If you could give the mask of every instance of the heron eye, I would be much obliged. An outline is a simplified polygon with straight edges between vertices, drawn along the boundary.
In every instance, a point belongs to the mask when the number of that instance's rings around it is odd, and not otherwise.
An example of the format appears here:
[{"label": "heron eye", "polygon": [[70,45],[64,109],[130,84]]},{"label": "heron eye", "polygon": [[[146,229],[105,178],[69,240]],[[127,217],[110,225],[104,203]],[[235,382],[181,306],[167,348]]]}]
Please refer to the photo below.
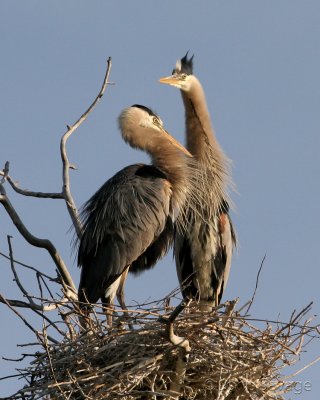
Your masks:
[{"label": "heron eye", "polygon": [[159,121],[157,117],[153,117],[153,123],[157,125],[159,125]]},{"label": "heron eye", "polygon": [[185,80],[187,78],[187,74],[183,73],[182,75],[181,73],[181,79]]}]

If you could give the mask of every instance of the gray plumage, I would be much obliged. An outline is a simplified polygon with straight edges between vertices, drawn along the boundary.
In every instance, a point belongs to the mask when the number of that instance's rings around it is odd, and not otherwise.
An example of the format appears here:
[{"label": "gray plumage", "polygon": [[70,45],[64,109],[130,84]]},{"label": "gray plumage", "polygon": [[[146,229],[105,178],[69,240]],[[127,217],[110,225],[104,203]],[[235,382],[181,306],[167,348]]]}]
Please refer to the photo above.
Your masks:
[{"label": "gray plumage", "polygon": [[[107,288],[123,273],[124,269],[132,264],[137,263],[136,272],[141,271],[144,266],[149,267],[166,252],[172,241],[172,212],[170,208],[170,197],[165,193],[166,189],[165,185],[166,179],[165,175],[160,173],[156,168],[148,170],[145,165],[141,164],[126,167],[105,183],[87,203],[84,209],[84,233],[80,244],[78,256],[78,264],[83,267],[82,271],[80,287],[85,288],[87,297],[90,303],[95,303],[99,298],[104,296]],[[154,256],[153,263],[148,262],[146,251],[159,237],[163,231],[167,233],[159,245],[160,251]]]},{"label": "gray plumage", "polygon": [[231,182],[229,162],[217,141],[211,122],[210,116],[207,106],[204,91],[200,82],[193,74],[193,56],[188,59],[188,52],[182,59],[178,60],[172,76],[161,78],[160,82],[180,88],[185,109],[186,133],[186,147],[198,161],[201,169],[206,177],[206,187],[203,195],[205,200],[202,207],[201,213],[205,218],[199,217],[193,210],[187,209],[189,228],[186,232],[177,232],[175,236],[175,257],[178,276],[184,297],[191,297],[198,300],[202,309],[209,310],[214,306],[218,305],[220,301],[228,280],[233,249],[236,244],[236,238],[229,214],[228,186]]},{"label": "gray plumage", "polygon": [[[192,159],[190,154],[164,130],[161,119],[145,106],[135,105],[124,110],[119,117],[119,124],[123,139],[133,147],[146,151],[152,157],[153,165],[135,164],[122,169],[104,184],[85,204],[82,211],[83,231],[78,250],[78,265],[82,268],[78,296],[81,303],[96,303],[100,297],[104,305],[112,305],[117,291],[123,295],[123,286],[129,268],[138,273],[153,266],[157,260],[165,255],[173,241],[173,223],[185,203],[188,193],[194,190],[191,179]],[[119,298],[124,308],[124,299]]]}]

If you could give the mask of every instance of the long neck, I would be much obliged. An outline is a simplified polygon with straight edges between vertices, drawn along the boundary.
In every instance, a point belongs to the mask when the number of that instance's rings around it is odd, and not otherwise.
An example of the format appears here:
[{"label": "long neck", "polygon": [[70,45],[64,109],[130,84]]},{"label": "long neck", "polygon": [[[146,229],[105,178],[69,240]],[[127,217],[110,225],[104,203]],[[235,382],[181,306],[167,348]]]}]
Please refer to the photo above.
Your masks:
[{"label": "long neck", "polygon": [[172,187],[172,194],[175,207],[181,208],[183,205],[189,193],[196,189],[192,187],[192,171],[193,159],[185,154],[169,141],[167,137],[162,135],[154,137],[146,150],[151,156],[153,164],[160,169],[165,172]]},{"label": "long neck", "polygon": [[214,130],[211,124],[210,114],[208,110],[204,91],[201,84],[197,78],[193,76],[192,86],[188,92],[182,91],[181,92],[184,103],[185,109],[186,133],[186,148],[201,162],[207,162],[208,150],[209,145],[213,148],[217,161],[224,162],[225,156],[216,138]]},{"label": "long neck", "polygon": [[200,163],[206,172],[211,185],[218,198],[223,199],[227,199],[227,185],[232,184],[229,169],[229,161],[224,153],[217,140],[213,129],[211,123],[210,115],[208,110],[204,91],[201,84],[197,78],[193,76],[192,86],[188,92],[182,91],[181,92],[185,108],[186,134],[186,146],[189,151]]}]

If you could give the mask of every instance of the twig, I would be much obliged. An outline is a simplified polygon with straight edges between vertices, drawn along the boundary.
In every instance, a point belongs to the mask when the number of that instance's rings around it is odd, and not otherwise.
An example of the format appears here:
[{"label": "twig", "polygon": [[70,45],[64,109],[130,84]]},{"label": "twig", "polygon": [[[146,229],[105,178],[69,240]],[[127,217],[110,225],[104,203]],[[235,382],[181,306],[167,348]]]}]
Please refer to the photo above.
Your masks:
[{"label": "twig", "polygon": [[226,305],[226,307],[225,312],[221,318],[221,324],[223,327],[226,326],[227,323],[233,313],[235,307],[239,300],[239,298],[237,298],[237,299],[233,301],[229,301]]},{"label": "twig", "polygon": [[302,372],[306,369],[315,364],[316,362],[317,364],[320,360],[320,356],[318,357],[308,364],[306,365],[305,366],[294,373],[286,377],[288,380],[296,376]]},{"label": "twig", "polygon": [[[17,373],[19,374],[7,375],[9,376],[0,377],[0,382],[1,380],[5,380],[7,379],[21,377],[21,373]],[[2,359],[10,361],[15,361],[15,360],[7,359],[3,357],[2,358]],[[19,361],[21,360],[16,360],[18,361]]]},{"label": "twig", "polygon": [[2,173],[0,174],[3,176],[0,182],[1,184],[5,184],[4,183],[8,176],[9,168],[9,163],[8,160],[5,164],[5,166]]},{"label": "twig", "polygon": [[175,322],[174,321],[183,310],[189,306],[192,300],[193,299],[188,299],[190,300],[183,300],[173,311],[170,315],[168,319],[169,322],[171,323]]},{"label": "twig", "polygon": [[16,182],[15,183],[9,174],[9,162],[8,160],[5,164],[3,171],[0,171],[0,176],[2,176],[1,182],[2,184],[6,181],[8,181],[13,190],[18,193],[25,196],[40,198],[62,199],[64,199],[63,193],[62,192],[58,193],[55,192],[53,193],[34,191],[19,188],[19,187]]},{"label": "twig", "polygon": [[[294,317],[294,313],[292,313],[289,324],[291,326],[297,326],[296,321],[299,321],[305,314],[309,312],[313,304],[313,302],[311,302],[305,307]],[[282,327],[277,331],[277,335],[278,334],[283,331],[286,327]]]},{"label": "twig", "polygon": [[13,236],[7,235],[7,239],[9,248],[9,253],[11,269],[14,276],[14,280],[22,293],[28,300],[31,305],[35,305],[35,303],[31,297],[25,289],[21,283],[21,282],[15,269],[13,258],[13,252],[11,240]]},{"label": "twig", "polygon": [[31,304],[23,301],[10,299],[6,299],[3,295],[0,294],[0,302],[6,304],[8,304],[13,307],[23,308],[36,309],[41,310],[41,306],[40,306],[36,304]]},{"label": "twig", "polygon": [[261,262],[256,279],[256,282],[254,292],[251,299],[250,303],[245,313],[245,315],[247,315],[253,303],[256,293],[258,286],[259,278],[264,262],[266,258],[266,254],[265,254]]},{"label": "twig", "polygon": [[[46,305],[48,306],[42,305],[40,305],[36,303],[30,303],[19,300],[13,299],[8,299],[1,294],[0,295],[0,302],[6,304],[8,304],[13,307],[21,308],[25,308],[33,310],[33,311],[44,312],[52,311],[58,309],[63,303],[62,301],[60,306],[60,304],[56,302],[52,304]],[[49,319],[48,322],[52,322]]]},{"label": "twig", "polygon": [[[13,262],[16,264],[31,270],[36,272],[38,274],[54,282],[58,282],[57,278],[54,278],[40,271],[34,267],[21,262],[16,260],[17,259],[13,259]],[[11,258],[5,254],[1,252],[0,251],[0,256],[1,256],[7,259],[7,260],[11,260]]]},{"label": "twig", "polygon": [[36,336],[39,340],[40,341],[41,341],[41,337],[36,329],[33,328],[28,322],[15,308],[10,305],[8,301],[6,301],[6,299],[2,297],[4,303],[20,318],[24,323]]},{"label": "twig", "polygon": [[[47,356],[51,372],[52,375],[55,382],[56,384],[57,382],[57,381],[52,362],[50,354],[50,350],[48,346],[47,340],[48,336],[47,335],[47,331],[44,324],[43,323],[43,328],[42,332],[43,338],[43,343]],[[61,388],[59,386],[59,389],[64,398],[66,399],[66,397]]]}]

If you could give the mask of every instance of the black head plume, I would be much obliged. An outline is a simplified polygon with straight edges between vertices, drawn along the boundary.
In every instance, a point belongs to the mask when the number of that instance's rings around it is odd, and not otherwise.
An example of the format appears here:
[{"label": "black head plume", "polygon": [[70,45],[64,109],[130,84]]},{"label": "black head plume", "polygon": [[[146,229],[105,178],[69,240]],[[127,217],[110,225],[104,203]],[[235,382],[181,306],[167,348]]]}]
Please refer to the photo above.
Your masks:
[{"label": "black head plume", "polygon": [[152,111],[152,110],[145,106],[137,104],[133,104],[135,105],[132,105],[132,107],[139,108],[145,111],[151,116],[159,117]]},{"label": "black head plume", "polygon": [[193,61],[194,55],[192,55],[188,60],[188,55],[189,51],[187,51],[186,55],[177,62],[175,70],[174,69],[173,73],[184,73],[190,75],[194,74],[193,73]]}]

